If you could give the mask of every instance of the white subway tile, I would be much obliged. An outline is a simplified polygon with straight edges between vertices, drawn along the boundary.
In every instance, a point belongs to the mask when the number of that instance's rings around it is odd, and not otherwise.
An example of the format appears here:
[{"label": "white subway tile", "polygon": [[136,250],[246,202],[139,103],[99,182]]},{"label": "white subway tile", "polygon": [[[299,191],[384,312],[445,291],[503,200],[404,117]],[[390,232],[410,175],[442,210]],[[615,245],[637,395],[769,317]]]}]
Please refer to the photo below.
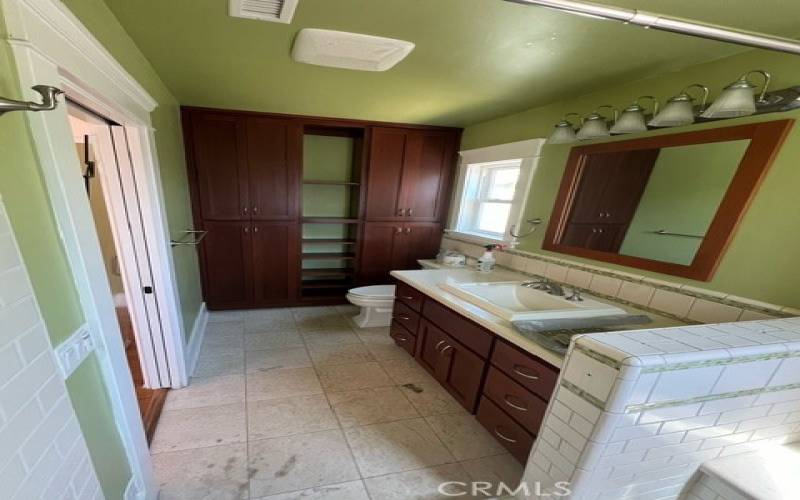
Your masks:
[{"label": "white subway tile", "polygon": [[636,438],[629,440],[625,448],[626,451],[633,451],[667,446],[680,443],[685,435],[684,431],[675,433],[669,434],[663,434],[647,437]]},{"label": "white subway tile", "polygon": [[620,289],[622,282],[620,279],[602,275],[594,275],[589,286],[590,290],[599,294],[615,297]]},{"label": "white subway tile", "polygon": [[563,378],[601,401],[606,401],[617,376],[617,370],[594,359],[578,351],[573,351],[571,358],[565,369],[562,373]]},{"label": "white subway tile", "polygon": [[675,292],[666,290],[656,289],[648,307],[661,311],[683,318],[687,316],[695,300],[693,297]]},{"label": "white subway tile", "polygon": [[704,323],[720,323],[736,321],[742,313],[742,309],[735,307],[710,301],[703,299],[697,299],[690,310],[687,317],[692,320],[698,321]]},{"label": "white subway tile", "polygon": [[647,306],[652,299],[655,292],[655,289],[651,286],[641,283],[623,282],[617,294],[618,298],[637,304]]},{"label": "white subway tile", "polygon": [[683,370],[667,371],[662,373],[650,397],[649,402],[674,400],[678,401],[710,394],[724,367],[712,366]]},{"label": "white subway tile", "polygon": [[775,372],[782,360],[765,360],[743,363],[737,363],[726,366],[722,374],[713,389],[714,394],[719,394],[759,388],[765,387]]},{"label": "white subway tile", "polygon": [[800,357],[784,359],[781,363],[768,385],[771,387],[800,383]]}]

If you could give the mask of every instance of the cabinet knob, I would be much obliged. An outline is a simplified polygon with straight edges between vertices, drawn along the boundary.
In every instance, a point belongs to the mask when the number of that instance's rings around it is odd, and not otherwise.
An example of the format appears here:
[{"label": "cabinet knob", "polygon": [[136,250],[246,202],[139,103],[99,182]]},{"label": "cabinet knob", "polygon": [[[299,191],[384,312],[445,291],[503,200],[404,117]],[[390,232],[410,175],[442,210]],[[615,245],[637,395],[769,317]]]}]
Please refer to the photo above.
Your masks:
[{"label": "cabinet knob", "polygon": [[243,210],[243,214],[246,215],[248,214],[248,207],[244,207]]},{"label": "cabinet knob", "polygon": [[258,227],[254,227],[253,229],[254,233],[255,233],[259,232],[259,228]]},{"label": "cabinet knob", "polygon": [[412,230],[410,227],[406,227],[405,229],[405,233],[408,234],[410,234]]},{"label": "cabinet knob", "polygon": [[403,230],[402,227],[398,227],[394,228],[396,229],[396,234],[401,234]]},{"label": "cabinet knob", "polygon": [[259,213],[258,212],[258,207],[254,205],[252,208],[252,212],[255,214]]},{"label": "cabinet knob", "polygon": [[406,210],[406,215],[408,216],[412,216],[413,212],[413,209],[409,208],[407,209]]},{"label": "cabinet knob", "polygon": [[245,233],[249,233],[249,227],[245,226],[243,229],[244,234]]},{"label": "cabinet knob", "polygon": [[399,216],[403,216],[404,214],[404,210],[403,208],[399,208],[398,211],[397,215]]}]

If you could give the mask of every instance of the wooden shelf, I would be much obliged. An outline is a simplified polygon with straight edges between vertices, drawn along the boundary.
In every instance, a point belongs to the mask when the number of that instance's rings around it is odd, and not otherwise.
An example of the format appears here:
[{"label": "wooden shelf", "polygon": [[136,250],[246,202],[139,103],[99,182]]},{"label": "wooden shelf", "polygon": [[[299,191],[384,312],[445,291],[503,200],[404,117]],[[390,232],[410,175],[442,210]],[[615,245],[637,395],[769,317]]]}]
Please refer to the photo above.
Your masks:
[{"label": "wooden shelf", "polygon": [[301,288],[309,290],[326,290],[328,289],[333,290],[349,288],[353,285],[349,280],[345,281],[319,280],[320,281],[304,282],[302,283]]},{"label": "wooden shelf", "polygon": [[354,218],[347,218],[325,217],[303,217],[302,220],[303,223],[312,223],[335,224],[358,224],[360,219]]},{"label": "wooden shelf", "polygon": [[346,181],[338,181],[316,180],[303,180],[302,183],[306,185],[319,185],[342,186],[360,186],[360,183],[356,182]]},{"label": "wooden shelf", "polygon": [[352,239],[316,239],[312,238],[310,239],[303,239],[301,244],[330,244],[351,245],[355,245],[356,241]]},{"label": "wooden shelf", "polygon": [[321,252],[319,253],[304,253],[301,255],[302,259],[311,260],[354,260],[356,256],[352,253],[346,252]]},{"label": "wooden shelf", "polygon": [[341,268],[342,269],[302,269],[300,273],[304,276],[315,277],[348,277],[354,275],[354,270]]}]

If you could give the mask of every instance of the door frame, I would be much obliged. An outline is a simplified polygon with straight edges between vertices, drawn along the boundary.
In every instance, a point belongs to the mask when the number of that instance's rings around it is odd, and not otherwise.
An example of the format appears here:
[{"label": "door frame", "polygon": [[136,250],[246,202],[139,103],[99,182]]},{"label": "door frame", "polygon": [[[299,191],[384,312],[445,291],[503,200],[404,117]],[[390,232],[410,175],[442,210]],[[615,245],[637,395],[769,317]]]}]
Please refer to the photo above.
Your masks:
[{"label": "door frame", "polygon": [[[158,104],[62,3],[56,0],[1,0],[5,22],[5,42],[10,48],[23,98],[35,100],[38,96],[29,88],[33,85],[44,84],[62,88],[71,99],[125,126],[133,162],[139,170],[138,185],[146,233],[152,245],[151,252],[154,286],[163,291],[164,341],[169,357],[171,379],[174,387],[185,386],[188,379],[184,354],[183,326],[166,218],[150,114]],[[112,408],[115,423],[124,446],[133,477],[125,494],[126,499],[152,499],[158,494],[151,459],[102,257],[90,209],[81,177],[74,174],[80,169],[66,107],[62,103],[56,110],[26,115],[44,182],[77,289],[85,320],[97,346],[96,353]]]}]

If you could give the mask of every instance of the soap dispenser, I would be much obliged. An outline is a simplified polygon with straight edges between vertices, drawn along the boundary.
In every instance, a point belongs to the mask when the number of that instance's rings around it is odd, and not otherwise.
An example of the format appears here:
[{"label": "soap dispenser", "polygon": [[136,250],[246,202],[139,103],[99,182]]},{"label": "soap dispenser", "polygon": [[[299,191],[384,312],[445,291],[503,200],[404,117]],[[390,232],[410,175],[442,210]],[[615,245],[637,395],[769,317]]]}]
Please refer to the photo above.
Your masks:
[{"label": "soap dispenser", "polygon": [[484,245],[485,250],[483,254],[478,260],[478,271],[487,273],[492,271],[496,264],[496,260],[493,251],[502,249],[504,247],[502,245],[494,244]]}]

